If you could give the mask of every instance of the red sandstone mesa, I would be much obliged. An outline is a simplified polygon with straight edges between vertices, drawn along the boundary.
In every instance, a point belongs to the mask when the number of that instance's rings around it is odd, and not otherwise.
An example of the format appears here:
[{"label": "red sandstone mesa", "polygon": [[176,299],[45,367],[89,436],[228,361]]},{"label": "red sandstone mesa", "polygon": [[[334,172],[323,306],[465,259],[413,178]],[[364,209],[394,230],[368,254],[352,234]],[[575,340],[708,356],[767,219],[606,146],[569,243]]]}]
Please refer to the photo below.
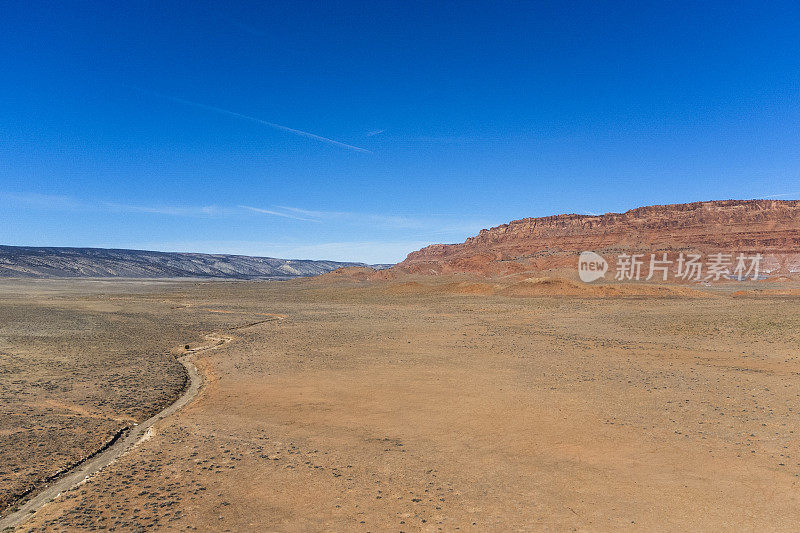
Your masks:
[{"label": "red sandstone mesa", "polygon": [[764,254],[763,271],[773,275],[800,274],[800,201],[756,200],[739,201],[728,200],[642,207],[622,213],[610,213],[598,216],[571,214],[517,220],[486,230],[460,244],[442,244],[432,245],[412,253],[393,269],[401,272],[423,274],[463,273],[483,275],[501,275],[574,266],[576,255],[585,249],[603,254],[669,252],[731,253],[736,252]]}]

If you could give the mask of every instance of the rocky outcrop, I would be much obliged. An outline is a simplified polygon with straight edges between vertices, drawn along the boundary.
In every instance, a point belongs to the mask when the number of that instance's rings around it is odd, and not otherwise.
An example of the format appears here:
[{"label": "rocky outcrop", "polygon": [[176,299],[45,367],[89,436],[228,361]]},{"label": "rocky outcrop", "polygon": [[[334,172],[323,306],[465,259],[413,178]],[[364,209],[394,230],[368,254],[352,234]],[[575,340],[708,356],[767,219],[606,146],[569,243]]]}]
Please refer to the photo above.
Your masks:
[{"label": "rocky outcrop", "polygon": [[642,207],[622,213],[609,213],[601,216],[569,214],[537,218],[526,218],[484,230],[460,244],[432,245],[412,253],[394,268],[398,271],[423,274],[462,273],[497,275],[562,268],[575,265],[576,257],[581,251],[594,251],[602,254],[667,252],[730,253],[762,253],[765,257],[765,269],[771,272],[800,273],[800,201],[756,200],[728,200]]},{"label": "rocky outcrop", "polygon": [[[54,278],[58,277],[177,278],[187,277],[204,278],[261,279],[288,279],[323,274],[342,267],[367,266],[362,263],[351,263],[330,261],[294,260],[236,255],[157,252],[136,250],[85,248],[30,247],[0,246],[0,277],[37,277]],[[375,265],[376,269],[386,265]]]}]

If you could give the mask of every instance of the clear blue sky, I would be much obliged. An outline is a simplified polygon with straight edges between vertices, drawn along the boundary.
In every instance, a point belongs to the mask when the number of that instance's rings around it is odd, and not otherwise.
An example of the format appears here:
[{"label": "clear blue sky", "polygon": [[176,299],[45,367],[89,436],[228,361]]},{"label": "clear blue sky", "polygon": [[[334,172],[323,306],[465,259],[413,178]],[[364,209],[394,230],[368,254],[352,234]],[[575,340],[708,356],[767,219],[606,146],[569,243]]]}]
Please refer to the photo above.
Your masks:
[{"label": "clear blue sky", "polygon": [[800,196],[800,10],[794,2],[669,2],[450,2],[215,2],[12,2],[0,4],[0,244],[94,246],[392,262],[430,242],[459,242],[483,228],[528,216],[619,211],[643,205],[715,199]]}]

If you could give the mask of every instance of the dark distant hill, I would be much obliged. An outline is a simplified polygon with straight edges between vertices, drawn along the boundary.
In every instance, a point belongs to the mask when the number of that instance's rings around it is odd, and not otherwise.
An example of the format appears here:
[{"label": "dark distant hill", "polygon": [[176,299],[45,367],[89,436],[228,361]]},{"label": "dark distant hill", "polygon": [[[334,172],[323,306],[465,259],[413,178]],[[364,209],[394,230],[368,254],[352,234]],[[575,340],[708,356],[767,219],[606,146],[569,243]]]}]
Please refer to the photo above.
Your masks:
[{"label": "dark distant hill", "polygon": [[[177,278],[182,277],[248,279],[287,279],[319,275],[347,266],[370,266],[360,263],[308,260],[294,260],[236,255],[161,252],[117,249],[0,246],[0,277],[66,278],[70,277],[131,278]],[[376,265],[372,268],[385,268],[391,265]]]}]

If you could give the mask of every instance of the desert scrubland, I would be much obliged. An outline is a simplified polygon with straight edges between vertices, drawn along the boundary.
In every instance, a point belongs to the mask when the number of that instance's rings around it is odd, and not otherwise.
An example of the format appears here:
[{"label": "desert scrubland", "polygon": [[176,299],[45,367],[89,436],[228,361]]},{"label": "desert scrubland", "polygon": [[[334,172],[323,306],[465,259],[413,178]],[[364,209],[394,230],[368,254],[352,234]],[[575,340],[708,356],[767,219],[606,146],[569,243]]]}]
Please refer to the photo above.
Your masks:
[{"label": "desert scrubland", "polygon": [[794,283],[667,289],[646,285],[585,289],[573,283],[541,280],[524,284],[448,277],[377,281],[331,276],[286,282],[4,281],[0,301],[0,365],[3,402],[0,440],[3,498],[9,503],[19,489],[87,454],[125,425],[144,419],[179,395],[186,376],[176,358],[213,331],[231,336],[231,343],[192,356],[205,381],[199,395],[185,408],[157,423],[144,440],[107,468],[35,512],[20,531],[95,529],[137,530],[300,531],[329,530],[379,531],[689,529],[794,529],[800,520],[800,421],[800,298]]},{"label": "desert scrubland", "polygon": [[66,281],[4,280],[1,285],[0,308],[0,465],[0,508],[4,509],[18,497],[106,444],[121,430],[143,419],[175,399],[185,381],[185,371],[169,351],[177,345],[225,322],[213,315],[195,316],[188,310],[174,314],[171,301],[163,299],[173,284],[166,282],[119,282],[75,280]]}]

